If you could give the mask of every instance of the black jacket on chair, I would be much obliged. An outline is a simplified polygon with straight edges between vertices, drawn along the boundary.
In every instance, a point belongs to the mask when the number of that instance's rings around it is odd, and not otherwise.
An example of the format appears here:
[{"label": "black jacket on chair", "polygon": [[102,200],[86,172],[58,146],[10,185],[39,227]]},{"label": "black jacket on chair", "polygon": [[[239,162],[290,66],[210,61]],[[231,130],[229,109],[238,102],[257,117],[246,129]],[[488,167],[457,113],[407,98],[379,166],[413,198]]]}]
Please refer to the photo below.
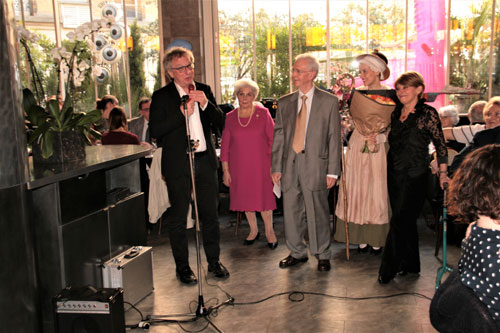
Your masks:
[{"label": "black jacket on chair", "polygon": [[433,298],[430,307],[430,320],[435,329],[444,333],[448,332],[453,333],[469,333],[480,332],[489,333],[500,332],[500,327],[494,319],[490,315],[486,307],[475,294],[473,290],[462,284],[457,268],[438,289]]},{"label": "black jacket on chair", "polygon": [[500,126],[498,126],[493,128],[481,131],[475,134],[469,146],[466,147],[457,155],[455,157],[449,171],[454,174],[459,167],[462,162],[469,153],[479,148],[488,144],[500,143]]}]

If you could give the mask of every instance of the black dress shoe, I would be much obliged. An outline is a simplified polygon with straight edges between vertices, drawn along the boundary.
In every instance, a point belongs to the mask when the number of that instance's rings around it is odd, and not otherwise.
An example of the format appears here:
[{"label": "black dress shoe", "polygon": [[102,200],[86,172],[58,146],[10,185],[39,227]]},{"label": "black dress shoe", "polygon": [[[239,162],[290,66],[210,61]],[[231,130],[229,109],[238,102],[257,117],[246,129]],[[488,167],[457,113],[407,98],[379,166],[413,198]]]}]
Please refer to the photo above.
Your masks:
[{"label": "black dress shoe", "polygon": [[327,260],[321,259],[319,260],[318,261],[318,271],[329,271],[331,268],[330,260]]},{"label": "black dress shoe", "polygon": [[369,251],[369,247],[368,245],[363,248],[362,248],[358,245],[357,251],[359,252],[357,253],[367,253]]},{"label": "black dress shoe", "polygon": [[381,284],[387,284],[394,278],[392,277],[388,277],[383,275],[379,275],[378,278],[378,282]]},{"label": "black dress shoe", "polygon": [[279,266],[281,268],[285,268],[293,266],[298,264],[301,263],[307,262],[308,258],[308,257],[301,258],[299,259],[295,258],[290,255],[284,259],[280,261]]},{"label": "black dress shoe", "polygon": [[227,269],[226,269],[219,261],[212,264],[209,264],[208,269],[209,272],[211,272],[216,276],[214,277],[221,278],[227,277],[230,275]]},{"label": "black dress shoe", "polygon": [[380,247],[379,249],[375,249],[372,247],[370,247],[370,253],[373,255],[378,255],[382,253],[382,249],[384,248]]},{"label": "black dress shoe", "polygon": [[247,246],[249,245],[252,245],[255,241],[259,239],[260,233],[261,232],[258,232],[255,238],[251,240],[245,239],[244,243],[242,244]]},{"label": "black dress shoe", "polygon": [[181,269],[176,269],[176,274],[180,281],[185,284],[194,284],[198,281],[197,280],[193,272],[189,266],[186,267]]},{"label": "black dress shoe", "polygon": [[278,246],[278,241],[271,243],[267,243],[268,247],[273,250],[277,248]]},{"label": "black dress shoe", "polygon": [[405,276],[409,274],[419,274],[419,272],[415,272],[404,269],[403,269],[398,272],[397,271],[397,275],[401,276]]}]

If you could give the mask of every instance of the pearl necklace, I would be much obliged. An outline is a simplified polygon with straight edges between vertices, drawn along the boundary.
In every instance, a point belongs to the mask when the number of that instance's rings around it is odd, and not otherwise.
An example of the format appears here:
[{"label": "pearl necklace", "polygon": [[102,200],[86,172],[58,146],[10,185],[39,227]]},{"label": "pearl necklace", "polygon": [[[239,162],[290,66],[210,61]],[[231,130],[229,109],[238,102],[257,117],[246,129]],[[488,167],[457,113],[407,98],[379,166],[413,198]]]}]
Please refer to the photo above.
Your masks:
[{"label": "pearl necklace", "polygon": [[247,127],[251,121],[254,111],[254,107],[252,107],[252,110],[250,114],[248,122],[244,125],[242,123],[240,119],[240,109],[238,109],[238,123],[239,123],[241,127]]}]

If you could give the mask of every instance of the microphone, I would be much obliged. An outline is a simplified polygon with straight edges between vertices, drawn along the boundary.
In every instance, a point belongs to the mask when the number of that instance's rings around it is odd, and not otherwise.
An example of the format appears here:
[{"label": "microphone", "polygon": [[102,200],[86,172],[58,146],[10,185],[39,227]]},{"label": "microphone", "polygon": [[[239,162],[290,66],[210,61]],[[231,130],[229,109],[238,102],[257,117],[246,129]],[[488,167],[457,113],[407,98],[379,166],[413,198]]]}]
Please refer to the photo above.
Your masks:
[{"label": "microphone", "polygon": [[189,95],[183,95],[181,98],[181,103],[186,103],[189,99]]}]

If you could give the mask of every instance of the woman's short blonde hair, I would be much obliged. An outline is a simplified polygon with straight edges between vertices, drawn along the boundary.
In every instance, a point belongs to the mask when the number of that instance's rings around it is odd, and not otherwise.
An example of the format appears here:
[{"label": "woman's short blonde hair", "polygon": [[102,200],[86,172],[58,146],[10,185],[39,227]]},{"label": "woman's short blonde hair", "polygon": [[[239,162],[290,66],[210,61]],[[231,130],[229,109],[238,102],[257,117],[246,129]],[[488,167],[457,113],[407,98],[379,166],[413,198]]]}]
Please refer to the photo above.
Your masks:
[{"label": "woman's short blonde hair", "polygon": [[492,106],[497,105],[495,106],[500,106],[500,96],[495,96],[491,98],[484,107],[483,110],[483,114],[489,110]]},{"label": "woman's short blonde hair", "polygon": [[418,97],[422,98],[423,95],[425,90],[425,83],[423,78],[421,74],[415,71],[409,71],[402,74],[398,77],[394,83],[394,87],[397,88],[396,86],[398,85],[409,86],[416,88],[421,87],[423,88],[421,92]]},{"label": "woman's short blonde hair", "polygon": [[234,95],[236,98],[239,92],[242,88],[250,88],[256,99],[259,93],[259,88],[256,82],[250,79],[244,78],[235,82],[234,87]]}]

